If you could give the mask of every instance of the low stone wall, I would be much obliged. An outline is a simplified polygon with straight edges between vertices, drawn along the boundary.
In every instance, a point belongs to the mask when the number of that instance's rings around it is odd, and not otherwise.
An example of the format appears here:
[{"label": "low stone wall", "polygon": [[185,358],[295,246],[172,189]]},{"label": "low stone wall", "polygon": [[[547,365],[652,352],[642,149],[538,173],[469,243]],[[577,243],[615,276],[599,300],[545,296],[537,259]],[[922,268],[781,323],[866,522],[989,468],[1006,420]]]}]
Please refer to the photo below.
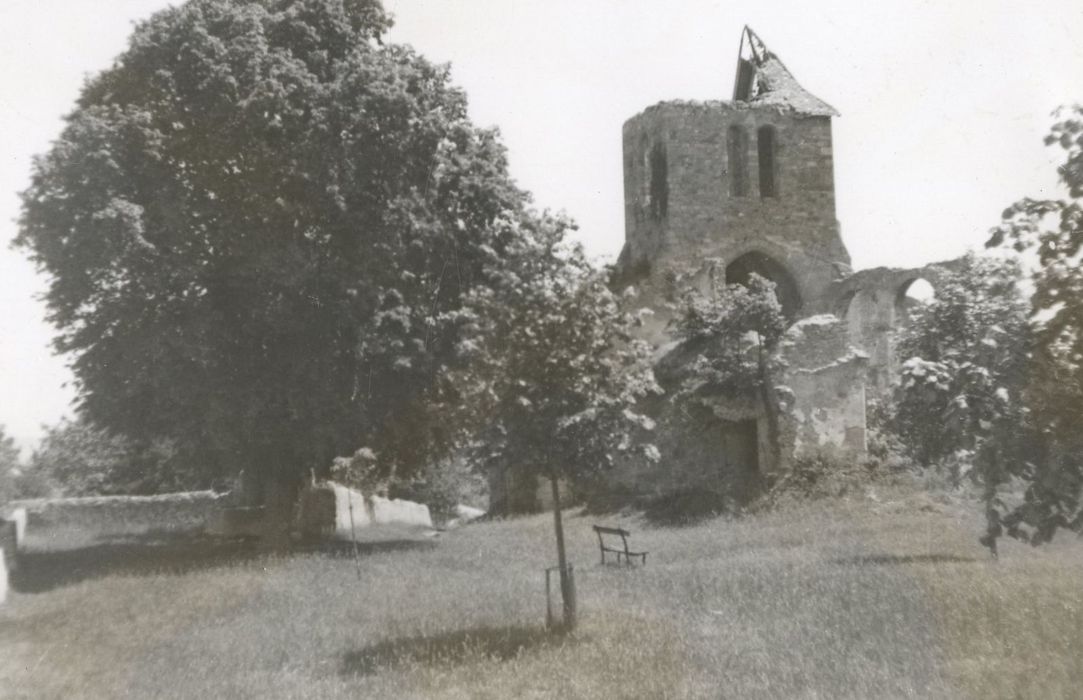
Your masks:
[{"label": "low stone wall", "polygon": [[0,519],[0,554],[4,555],[10,569],[14,569],[20,547],[21,541],[18,534],[16,523],[12,521]]},{"label": "low stone wall", "polygon": [[8,570],[5,561],[4,551],[0,548],[0,604],[3,604],[6,600],[8,592],[9,586]]},{"label": "low stone wall", "polygon": [[[262,535],[264,528],[264,509],[260,507],[235,507],[235,499],[229,494],[202,491],[151,496],[117,496],[28,500],[12,502],[0,508],[0,551],[6,551],[8,566],[12,566],[26,530],[35,537],[60,532],[75,531],[93,538],[141,534],[149,532],[200,533],[229,537]],[[314,538],[350,539],[364,530],[379,526],[433,528],[429,507],[419,503],[368,496],[334,482],[323,482],[306,488],[301,494],[297,524],[304,535]]]},{"label": "low stone wall", "polygon": [[202,531],[213,513],[229,505],[229,495],[206,491],[148,496],[111,496],[28,500],[12,502],[3,508],[0,517],[9,517],[18,509],[24,509],[26,514],[24,527],[32,533],[38,530],[55,529],[75,529],[102,535],[138,533],[152,531]]}]

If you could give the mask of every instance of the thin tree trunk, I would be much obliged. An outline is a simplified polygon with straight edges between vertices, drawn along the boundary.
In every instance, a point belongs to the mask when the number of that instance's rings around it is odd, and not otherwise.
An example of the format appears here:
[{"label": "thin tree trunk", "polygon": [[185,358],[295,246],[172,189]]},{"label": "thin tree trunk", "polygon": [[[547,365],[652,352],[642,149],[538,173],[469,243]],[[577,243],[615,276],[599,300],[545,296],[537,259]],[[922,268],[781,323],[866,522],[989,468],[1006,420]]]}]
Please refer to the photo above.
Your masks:
[{"label": "thin tree trunk", "polygon": [[567,632],[572,631],[576,625],[576,606],[575,593],[567,565],[560,498],[558,478],[555,472],[551,471],[549,477],[552,491],[555,533],[556,537],[559,573],[563,609],[563,624],[562,631]]},{"label": "thin tree trunk", "polygon": [[769,450],[769,460],[772,470],[776,470],[780,467],[781,454],[779,417],[771,378],[768,371],[764,345],[761,337],[758,343],[758,367],[760,378],[760,388],[761,400],[764,406],[765,415],[767,426],[767,439]]}]

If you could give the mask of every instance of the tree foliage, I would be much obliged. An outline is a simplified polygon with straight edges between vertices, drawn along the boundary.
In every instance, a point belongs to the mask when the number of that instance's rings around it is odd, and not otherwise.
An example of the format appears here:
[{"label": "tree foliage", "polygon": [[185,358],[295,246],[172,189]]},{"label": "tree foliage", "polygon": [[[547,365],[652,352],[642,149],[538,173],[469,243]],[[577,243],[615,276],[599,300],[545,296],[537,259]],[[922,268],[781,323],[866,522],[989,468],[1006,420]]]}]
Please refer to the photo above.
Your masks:
[{"label": "tree foliage", "polygon": [[[526,486],[531,502],[541,479],[549,482],[553,500],[554,530],[563,609],[562,629],[569,632],[576,624],[575,594],[564,545],[559,482],[563,479],[575,481],[598,473],[616,462],[618,453],[636,450],[643,432],[654,428],[651,420],[635,411],[637,399],[658,390],[651,367],[648,345],[632,337],[633,318],[623,311],[608,285],[608,275],[590,265],[580,246],[567,243],[570,222],[546,216],[525,216],[501,221],[505,256],[491,255],[486,272],[492,284],[473,290],[462,310],[448,315],[464,331],[457,350],[469,369],[453,374],[458,420],[483,464]],[[641,446],[648,459],[657,460],[658,450],[649,444]],[[516,493],[510,508],[535,507],[537,503],[520,504]]]},{"label": "tree foliage", "polygon": [[903,330],[896,349],[902,364],[888,426],[900,439],[910,456],[925,467],[950,468],[954,480],[969,478],[982,485],[988,528],[982,540],[994,553],[1008,507],[1000,493],[1004,486],[1031,469],[1038,445],[1027,404],[1033,346],[1024,295],[1019,288],[1020,269],[1016,261],[966,255],[959,266],[941,279],[935,300],[914,310],[910,323]]},{"label": "tree foliage", "polygon": [[675,334],[686,345],[681,356],[691,353],[694,357],[687,367],[680,391],[689,394],[746,394],[758,392],[770,383],[769,377],[779,371],[777,350],[787,325],[773,282],[753,273],[746,285],[727,285],[716,293],[707,295],[695,293],[686,293],[684,310],[677,320]]},{"label": "tree foliage", "polygon": [[21,496],[19,485],[19,480],[22,474],[20,467],[19,451],[14,442],[13,438],[5,434],[4,426],[0,426],[0,506]]},{"label": "tree foliage", "polygon": [[85,414],[104,429],[145,442],[168,438],[186,459],[222,472],[285,476],[329,468],[333,457],[367,446],[378,454],[383,469],[409,471],[424,463],[446,438],[434,406],[440,378],[456,363],[459,338],[451,316],[504,246],[493,223],[502,215],[519,216],[526,197],[510,180],[497,134],[470,124],[465,94],[450,83],[448,67],[431,64],[407,47],[380,43],[390,21],[376,0],[193,0],[142,22],[114,66],[88,81],[57,143],[36,162],[16,241],[51,278],[47,298],[58,350],[70,354]]},{"label": "tree foliage", "polygon": [[1008,533],[1039,544],[1052,538],[1058,528],[1083,530],[1080,496],[1083,485],[1083,267],[1080,262],[1083,245],[1083,105],[1059,109],[1045,144],[1061,147],[1066,158],[1057,171],[1068,196],[1062,199],[1023,198],[1005,210],[1002,224],[992,230],[988,247],[1010,246],[1013,250],[1035,254],[1037,265],[1032,278],[1034,289],[1030,307],[1035,346],[1025,399],[1030,423],[1041,438],[1041,448],[1018,471],[1027,485],[1024,503],[1004,516],[1003,523]]},{"label": "tree foliage", "polygon": [[956,269],[945,275],[938,286],[935,299],[915,309],[910,322],[901,332],[896,351],[902,363],[900,382],[897,386],[891,428],[902,439],[912,457],[924,466],[939,464],[961,450],[975,454],[991,437],[1011,445],[1019,436],[1010,428],[1024,423],[1022,396],[1027,376],[1028,355],[1030,347],[1025,299],[1018,288],[1020,269],[1013,261],[966,255]]},{"label": "tree foliage", "polygon": [[0,507],[12,500],[48,497],[56,494],[58,489],[55,483],[46,473],[34,468],[34,464],[27,465],[23,464],[13,438],[6,435],[4,426],[0,425]]},{"label": "tree foliage", "polygon": [[[517,473],[533,477],[579,479],[612,465],[620,453],[635,449],[643,432],[651,429],[651,421],[634,410],[637,399],[658,390],[650,365],[649,347],[631,336],[635,319],[621,309],[619,301],[608,287],[606,274],[590,265],[579,246],[567,243],[568,221],[546,216],[503,222],[507,254],[503,259],[493,256],[487,271],[494,283],[473,292],[465,309],[454,315],[465,331],[457,350],[470,369],[455,376],[463,412],[460,416],[483,463],[498,469],[514,467]],[[642,446],[648,455],[658,455],[648,444]]]},{"label": "tree foliage", "polygon": [[211,486],[211,476],[197,466],[187,462],[169,441],[162,439],[149,442],[140,442],[110,432],[83,420],[70,421],[66,420],[49,429],[31,458],[28,471],[48,480],[58,494],[66,496],[117,495],[144,495],[192,490]]}]

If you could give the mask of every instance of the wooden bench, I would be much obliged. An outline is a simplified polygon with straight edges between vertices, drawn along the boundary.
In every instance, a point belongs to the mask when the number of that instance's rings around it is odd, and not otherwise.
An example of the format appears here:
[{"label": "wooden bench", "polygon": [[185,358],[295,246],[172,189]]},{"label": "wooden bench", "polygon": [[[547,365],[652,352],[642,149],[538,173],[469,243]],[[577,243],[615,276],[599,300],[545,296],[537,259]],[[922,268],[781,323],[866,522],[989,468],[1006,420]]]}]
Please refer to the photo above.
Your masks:
[{"label": "wooden bench", "polygon": [[[606,527],[596,525],[592,527],[598,536],[601,555],[601,564],[606,564],[606,552],[616,554],[618,564],[622,563],[622,556],[625,563],[632,564],[632,559],[638,557],[644,566],[648,552],[634,552],[629,550],[628,539],[631,533],[625,529]],[[621,547],[611,546],[606,542],[614,543],[617,536],[621,541]]]}]

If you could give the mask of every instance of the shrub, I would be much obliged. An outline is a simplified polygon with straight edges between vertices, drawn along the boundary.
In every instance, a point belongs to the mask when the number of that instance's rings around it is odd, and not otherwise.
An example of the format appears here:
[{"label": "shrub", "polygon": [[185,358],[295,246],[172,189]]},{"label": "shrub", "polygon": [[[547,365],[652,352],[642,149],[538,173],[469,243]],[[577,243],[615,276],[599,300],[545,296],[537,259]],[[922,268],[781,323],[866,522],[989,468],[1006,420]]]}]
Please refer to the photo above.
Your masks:
[{"label": "shrub", "polygon": [[875,459],[858,458],[846,452],[830,446],[824,446],[801,454],[794,459],[791,469],[776,480],[760,500],[754,503],[750,510],[759,511],[781,507],[792,503],[833,498],[843,498],[856,493],[862,493],[873,484],[891,484],[893,472]]}]

